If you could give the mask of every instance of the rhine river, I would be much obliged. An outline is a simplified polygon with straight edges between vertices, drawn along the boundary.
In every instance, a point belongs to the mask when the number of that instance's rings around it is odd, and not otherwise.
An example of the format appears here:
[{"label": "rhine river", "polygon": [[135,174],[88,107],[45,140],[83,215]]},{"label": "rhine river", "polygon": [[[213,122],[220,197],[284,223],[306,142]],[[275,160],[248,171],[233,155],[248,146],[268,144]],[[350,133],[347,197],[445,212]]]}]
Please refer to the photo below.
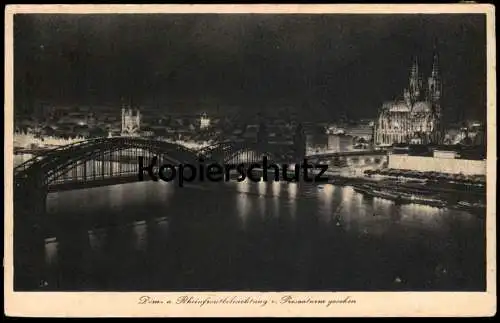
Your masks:
[{"label": "rhine river", "polygon": [[[174,183],[160,182],[133,183],[79,190],[50,193],[47,202],[47,216],[63,224],[56,225],[45,243],[45,280],[42,285],[46,290],[169,291],[233,290],[244,291],[274,291],[411,290],[485,290],[485,220],[466,212],[418,205],[397,205],[379,198],[367,198],[348,187],[325,185],[323,189],[307,183],[236,183],[209,183],[180,188]],[[99,225],[85,219],[101,219]]]}]

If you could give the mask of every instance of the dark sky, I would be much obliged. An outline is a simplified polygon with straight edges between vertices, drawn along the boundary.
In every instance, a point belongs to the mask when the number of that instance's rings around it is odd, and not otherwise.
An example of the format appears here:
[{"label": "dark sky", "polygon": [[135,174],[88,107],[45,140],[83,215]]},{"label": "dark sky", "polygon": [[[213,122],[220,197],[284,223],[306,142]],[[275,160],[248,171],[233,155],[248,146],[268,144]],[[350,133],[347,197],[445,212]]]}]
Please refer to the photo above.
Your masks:
[{"label": "dark sky", "polygon": [[400,95],[407,82],[411,62],[416,54],[425,75],[430,71],[434,44],[439,52],[443,83],[443,104],[451,121],[463,117],[484,118],[486,97],[486,41],[485,15],[220,15],[15,15],[14,41],[16,106],[30,105],[40,99],[49,104],[118,104],[123,100],[140,105],[157,105],[187,109],[203,106],[222,106],[222,111],[237,106],[255,110],[289,105],[316,119],[335,117],[344,113],[354,117],[373,117],[382,103]]}]

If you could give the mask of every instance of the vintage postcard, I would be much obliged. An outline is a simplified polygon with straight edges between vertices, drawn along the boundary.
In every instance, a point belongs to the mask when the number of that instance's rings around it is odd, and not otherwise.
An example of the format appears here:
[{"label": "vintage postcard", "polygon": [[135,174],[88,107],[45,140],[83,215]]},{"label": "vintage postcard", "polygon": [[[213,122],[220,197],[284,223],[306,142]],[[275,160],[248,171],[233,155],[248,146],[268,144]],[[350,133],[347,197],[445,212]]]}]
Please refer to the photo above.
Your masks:
[{"label": "vintage postcard", "polygon": [[496,315],[496,58],[494,6],[481,4],[369,5],[8,5],[5,12],[5,247],[4,270],[6,316],[24,317],[148,317],[215,316],[252,317],[489,316]]}]

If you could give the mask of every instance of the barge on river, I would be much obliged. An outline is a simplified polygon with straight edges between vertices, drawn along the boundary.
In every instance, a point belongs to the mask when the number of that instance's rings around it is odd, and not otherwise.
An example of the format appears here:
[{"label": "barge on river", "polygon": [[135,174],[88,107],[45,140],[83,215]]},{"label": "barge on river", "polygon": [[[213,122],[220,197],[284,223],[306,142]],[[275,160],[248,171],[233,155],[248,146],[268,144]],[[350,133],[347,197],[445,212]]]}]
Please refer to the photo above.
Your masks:
[{"label": "barge on river", "polygon": [[446,207],[446,202],[441,200],[417,194],[403,192],[392,189],[390,189],[374,186],[367,184],[361,185],[355,185],[354,188],[355,191],[364,195],[368,197],[375,197],[393,201],[398,204],[420,204],[442,208]]}]

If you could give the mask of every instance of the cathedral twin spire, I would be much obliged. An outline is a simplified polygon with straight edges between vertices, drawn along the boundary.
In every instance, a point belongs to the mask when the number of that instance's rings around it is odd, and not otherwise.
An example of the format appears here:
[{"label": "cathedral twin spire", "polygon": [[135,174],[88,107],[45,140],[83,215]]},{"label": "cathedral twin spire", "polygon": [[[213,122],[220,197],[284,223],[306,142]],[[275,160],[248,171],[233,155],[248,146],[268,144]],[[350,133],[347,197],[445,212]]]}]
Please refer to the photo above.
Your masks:
[{"label": "cathedral twin spire", "polygon": [[439,68],[438,56],[435,52],[433,59],[433,65],[431,75],[428,79],[428,100],[432,103],[434,111],[440,118],[441,116],[441,108],[440,104],[441,92],[441,82]]},{"label": "cathedral twin spire", "polygon": [[[409,87],[405,92],[405,100],[408,105],[411,106],[416,102],[422,99],[423,89],[423,84],[419,68],[418,60],[415,56],[410,72]],[[428,86],[425,99],[431,102],[433,105],[438,104],[440,97],[440,88],[441,86],[440,81],[439,68],[438,57],[435,53],[433,59],[433,64],[431,74],[427,81]]]},{"label": "cathedral twin spire", "polygon": [[412,99],[418,99],[420,96],[420,94],[422,86],[422,80],[420,76],[417,57],[415,57],[411,70],[410,77],[410,94]]},{"label": "cathedral twin spire", "polygon": [[432,77],[439,78],[439,68],[438,55],[436,54],[434,54],[433,61],[433,65],[431,75]]}]

